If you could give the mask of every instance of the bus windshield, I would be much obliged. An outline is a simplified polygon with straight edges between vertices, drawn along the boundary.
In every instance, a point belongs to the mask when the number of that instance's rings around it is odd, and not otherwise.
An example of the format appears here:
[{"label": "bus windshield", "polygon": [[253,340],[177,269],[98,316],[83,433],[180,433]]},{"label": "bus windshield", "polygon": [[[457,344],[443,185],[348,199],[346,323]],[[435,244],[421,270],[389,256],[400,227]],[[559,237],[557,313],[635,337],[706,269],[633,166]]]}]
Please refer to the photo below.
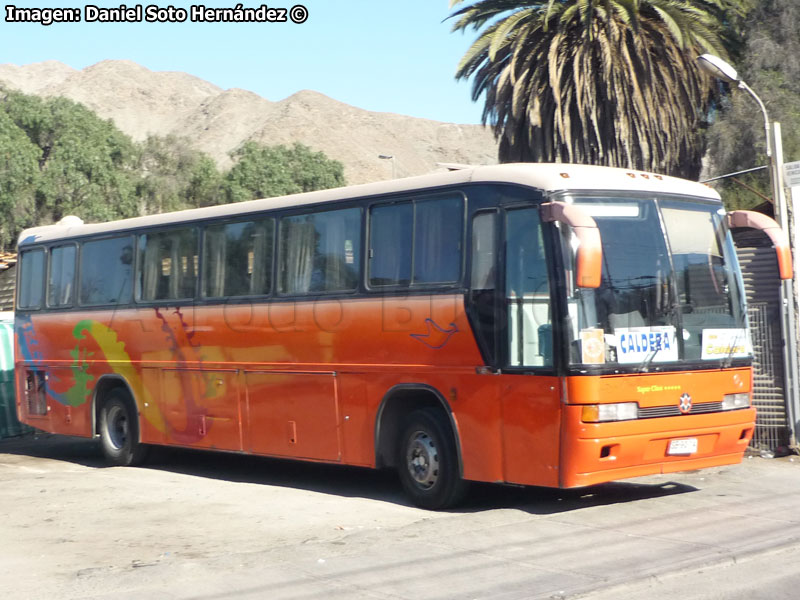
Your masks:
[{"label": "bus windshield", "polygon": [[[724,224],[724,211],[719,204],[672,197],[605,197],[573,197],[572,201],[595,219],[602,239],[603,257],[601,285],[595,289],[577,288],[572,281],[568,285],[567,313],[570,326],[570,363],[575,364],[607,364],[646,369],[680,361],[711,361],[750,357],[752,352],[747,330],[744,297],[731,238]],[[574,265],[576,241],[566,226],[561,228],[564,251]]]}]

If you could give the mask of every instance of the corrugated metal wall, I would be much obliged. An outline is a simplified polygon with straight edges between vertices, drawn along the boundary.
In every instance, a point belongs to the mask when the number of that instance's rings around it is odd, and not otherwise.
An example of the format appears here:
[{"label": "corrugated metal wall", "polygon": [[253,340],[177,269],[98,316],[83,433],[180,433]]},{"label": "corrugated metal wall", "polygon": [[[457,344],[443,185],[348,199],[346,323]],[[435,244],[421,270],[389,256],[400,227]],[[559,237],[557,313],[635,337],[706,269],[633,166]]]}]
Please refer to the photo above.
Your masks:
[{"label": "corrugated metal wall", "polygon": [[754,349],[754,391],[753,400],[758,412],[756,428],[751,447],[761,451],[773,451],[777,448],[788,444],[790,431],[788,426],[784,386],[783,345],[781,333],[780,282],[775,251],[770,240],[763,232],[750,229],[733,229],[733,235],[742,272],[748,301],[748,312]]},{"label": "corrugated metal wall", "polygon": [[14,305],[15,280],[16,274],[16,269],[14,264],[8,265],[3,263],[2,257],[0,257],[0,311],[13,311]]}]

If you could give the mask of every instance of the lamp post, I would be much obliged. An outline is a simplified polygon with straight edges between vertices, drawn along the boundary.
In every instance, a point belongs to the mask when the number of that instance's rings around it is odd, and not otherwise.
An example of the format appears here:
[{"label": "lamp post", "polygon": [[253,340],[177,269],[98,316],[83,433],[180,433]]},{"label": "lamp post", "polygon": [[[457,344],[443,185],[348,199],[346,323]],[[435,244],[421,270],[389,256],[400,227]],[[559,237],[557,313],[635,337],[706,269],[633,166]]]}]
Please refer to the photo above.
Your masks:
[{"label": "lamp post", "polygon": [[699,66],[708,73],[717,78],[728,83],[737,83],[739,88],[748,92],[758,104],[764,118],[765,131],[766,135],[766,153],[768,158],[773,157],[768,113],[764,104],[757,94],[739,77],[737,71],[728,63],[722,59],[714,55],[708,54],[702,54],[697,60]]},{"label": "lamp post", "polygon": [[735,68],[719,57],[709,54],[702,54],[697,60],[699,66],[708,73],[717,78],[728,83],[737,83],[738,87],[749,93],[758,105],[763,115],[766,138],[766,153],[768,158],[773,202],[776,216],[782,228],[788,232],[786,201],[783,178],[783,156],[779,122],[770,124],[769,117],[764,103],[760,98],[739,76]]},{"label": "lamp post", "polygon": [[[774,212],[780,227],[789,235],[788,216],[783,169],[783,153],[780,123],[770,121],[765,105],[759,97],[739,76],[735,68],[719,57],[709,54],[703,54],[697,58],[698,66],[714,77],[728,83],[737,84],[739,88],[749,93],[758,105],[763,115],[766,138],[766,146]],[[785,344],[784,359],[786,403],[792,444],[796,444],[798,431],[800,411],[800,395],[798,391],[797,354],[797,345],[795,323],[794,287],[792,281],[782,281],[780,290],[781,310],[781,331]],[[793,263],[797,260],[797,244],[793,244]]]},{"label": "lamp post", "polygon": [[392,178],[396,180],[396,166],[395,159],[394,155],[383,154],[379,154],[378,157],[380,159],[387,160],[391,160],[392,172]]}]

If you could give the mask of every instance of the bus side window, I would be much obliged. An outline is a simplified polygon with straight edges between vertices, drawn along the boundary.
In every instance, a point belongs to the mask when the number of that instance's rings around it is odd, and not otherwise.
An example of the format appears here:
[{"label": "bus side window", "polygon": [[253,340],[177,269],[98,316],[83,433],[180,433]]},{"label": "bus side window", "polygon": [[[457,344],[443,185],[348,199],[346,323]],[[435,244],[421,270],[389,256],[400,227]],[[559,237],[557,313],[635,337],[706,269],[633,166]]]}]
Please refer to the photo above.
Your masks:
[{"label": "bus side window", "polygon": [[76,246],[71,244],[50,249],[49,272],[47,286],[47,306],[52,307],[67,307],[73,304],[75,270],[76,264]]},{"label": "bus side window", "polygon": [[369,283],[370,287],[389,286],[408,286],[411,281],[411,271],[413,224],[413,206],[410,201],[396,204],[375,206],[370,210],[370,228]]},{"label": "bus side window", "polygon": [[40,248],[32,250],[21,252],[20,267],[20,277],[18,301],[19,308],[26,309],[37,309],[41,307],[44,293],[44,283],[45,253],[43,249]]},{"label": "bus side window", "polygon": [[496,289],[497,231],[497,212],[485,212],[475,216],[472,223],[471,254],[470,302],[473,309],[477,335],[488,352],[489,363],[495,363],[497,356],[497,325],[500,306],[498,302],[499,296]]},{"label": "bus side window", "polygon": [[538,209],[532,208],[510,210],[507,214],[506,267],[506,300],[508,304],[509,362],[511,366],[550,366],[553,360],[549,278],[540,218]]},{"label": "bus side window", "polygon": [[454,196],[433,198],[415,202],[414,264],[413,284],[452,283],[460,280],[462,257],[463,213],[463,196]]},{"label": "bus side window", "polygon": [[458,282],[461,278],[464,195],[458,194],[373,206],[370,210],[370,238],[368,272],[369,287],[404,287],[420,285],[451,284]]},{"label": "bus side window", "polygon": [[284,294],[297,294],[353,291],[357,289],[360,266],[361,230],[361,211],[358,207],[338,210],[284,217],[280,224],[280,249],[279,291]]},{"label": "bus side window", "polygon": [[271,289],[272,255],[274,231],[274,221],[270,219],[259,221],[252,221],[210,226],[205,230],[203,257],[203,297],[230,297],[268,294]]},{"label": "bus side window", "polygon": [[496,232],[496,212],[480,214],[474,217],[472,235],[472,253],[471,290],[495,290]]},{"label": "bus side window", "polygon": [[131,285],[133,273],[133,238],[128,236],[87,242],[81,246],[80,261],[80,289],[79,296],[81,305],[127,304],[131,301]]},{"label": "bus side window", "polygon": [[198,272],[198,233],[196,229],[179,229],[141,235],[139,239],[139,258],[137,270],[137,300],[144,301],[182,299],[194,299]]}]

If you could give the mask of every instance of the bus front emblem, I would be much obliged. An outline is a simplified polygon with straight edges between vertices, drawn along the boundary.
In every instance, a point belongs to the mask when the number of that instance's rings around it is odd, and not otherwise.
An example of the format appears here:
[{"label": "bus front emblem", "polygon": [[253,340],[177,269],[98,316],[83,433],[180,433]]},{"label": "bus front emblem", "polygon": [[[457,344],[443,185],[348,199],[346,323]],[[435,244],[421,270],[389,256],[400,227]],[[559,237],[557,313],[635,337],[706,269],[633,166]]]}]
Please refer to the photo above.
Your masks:
[{"label": "bus front emblem", "polygon": [[691,412],[692,406],[692,401],[691,397],[688,393],[684,393],[680,396],[679,409],[682,414],[687,414]]}]

